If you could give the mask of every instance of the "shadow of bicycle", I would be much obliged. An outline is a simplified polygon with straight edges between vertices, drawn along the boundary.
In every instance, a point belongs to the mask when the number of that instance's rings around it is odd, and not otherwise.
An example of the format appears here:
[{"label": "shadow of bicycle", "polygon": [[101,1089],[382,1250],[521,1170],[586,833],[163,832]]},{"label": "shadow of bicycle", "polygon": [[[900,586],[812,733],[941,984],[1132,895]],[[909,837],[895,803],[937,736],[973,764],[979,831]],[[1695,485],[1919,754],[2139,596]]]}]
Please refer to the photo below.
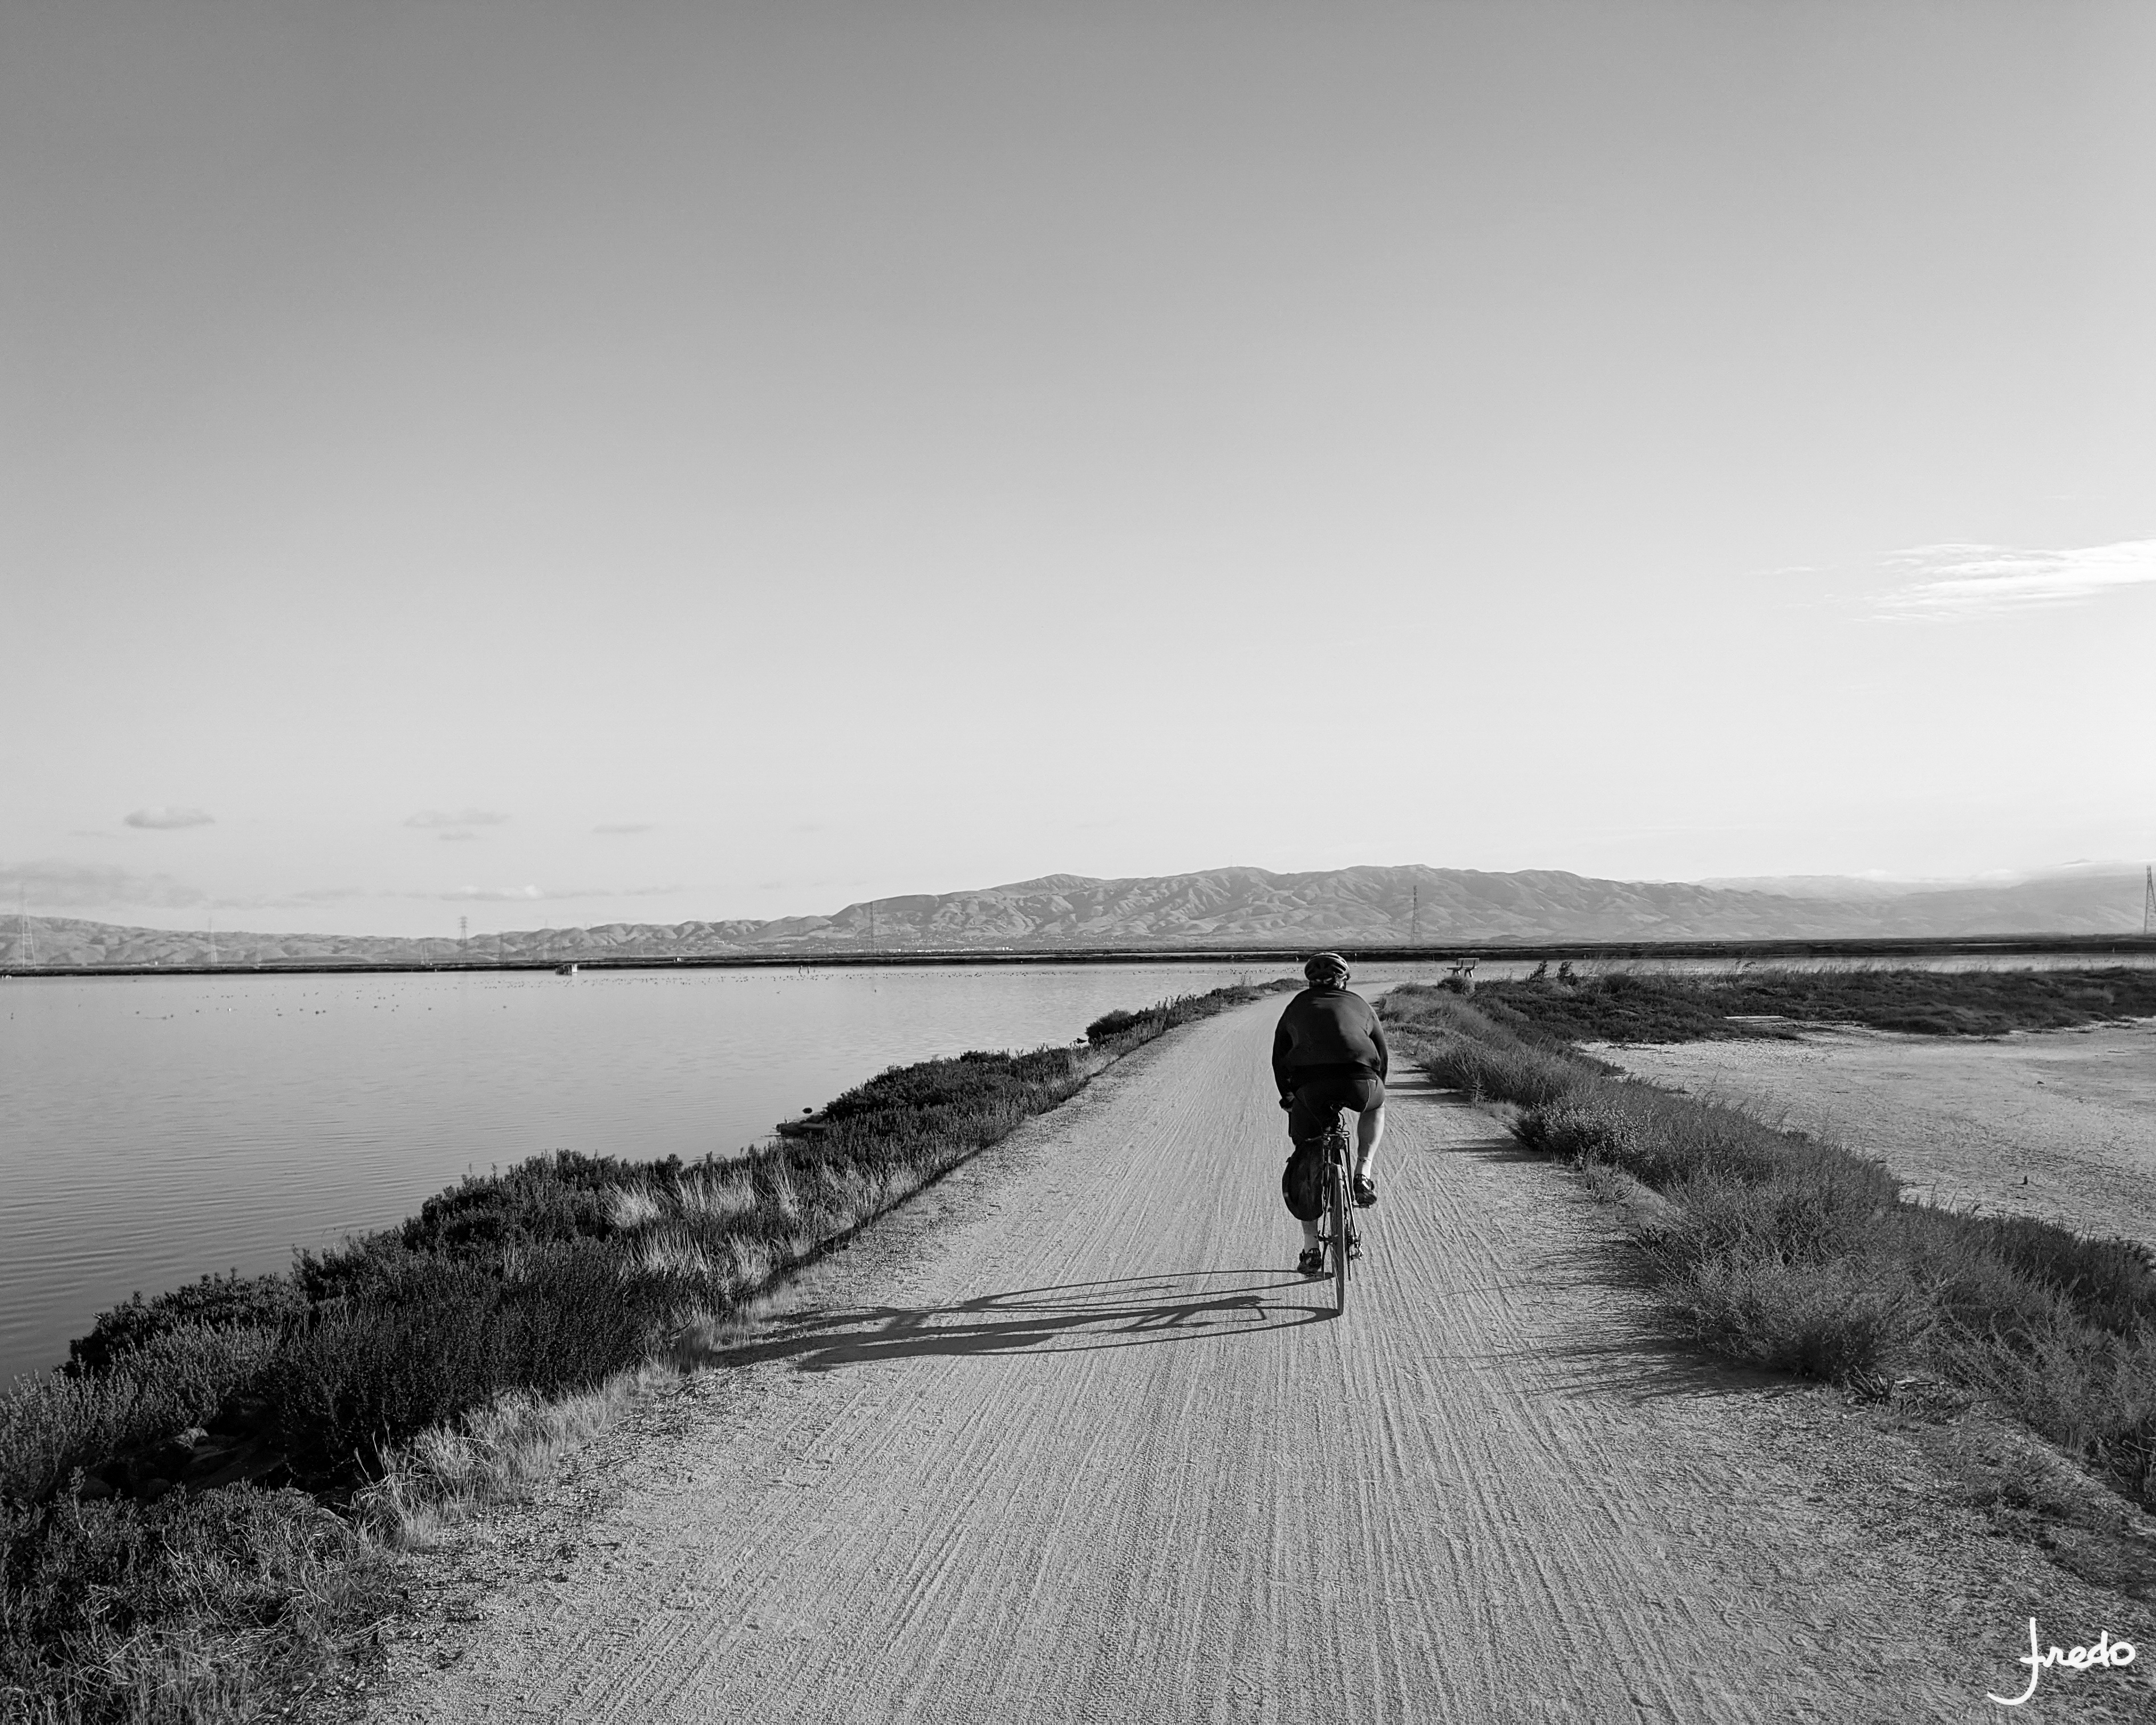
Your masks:
[{"label": "shadow of bicycle", "polygon": [[763,1333],[723,1354],[731,1364],[790,1361],[801,1372],[819,1372],[888,1360],[1082,1352],[1250,1335],[1332,1318],[1332,1307],[1285,1298],[1311,1286],[1303,1276],[1275,1271],[1225,1270],[1183,1272],[999,1292],[940,1307],[867,1307],[798,1312],[774,1320]]}]

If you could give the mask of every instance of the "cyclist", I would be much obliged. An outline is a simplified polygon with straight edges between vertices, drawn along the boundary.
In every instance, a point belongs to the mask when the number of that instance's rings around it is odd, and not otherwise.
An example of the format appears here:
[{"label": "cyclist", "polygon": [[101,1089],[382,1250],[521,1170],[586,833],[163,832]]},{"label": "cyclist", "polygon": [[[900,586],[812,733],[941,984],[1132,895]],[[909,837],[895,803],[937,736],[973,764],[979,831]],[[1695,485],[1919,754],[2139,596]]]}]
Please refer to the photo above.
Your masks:
[{"label": "cyclist", "polygon": [[1318,1152],[1319,1142],[1342,1106],[1357,1111],[1356,1154],[1352,1181],[1354,1202],[1365,1208],[1378,1201],[1371,1162],[1383,1137],[1384,1087],[1390,1058],[1382,1026],[1368,1003],[1347,988],[1350,969],[1339,954],[1328,952],[1312,957],[1303,968],[1308,986],[1288,1002],[1275,1032],[1271,1062],[1281,1107],[1288,1111],[1291,1152],[1281,1179],[1284,1200],[1302,1225],[1306,1242],[1296,1268],[1306,1275],[1322,1274],[1323,1257],[1319,1239],[1324,1166]]}]

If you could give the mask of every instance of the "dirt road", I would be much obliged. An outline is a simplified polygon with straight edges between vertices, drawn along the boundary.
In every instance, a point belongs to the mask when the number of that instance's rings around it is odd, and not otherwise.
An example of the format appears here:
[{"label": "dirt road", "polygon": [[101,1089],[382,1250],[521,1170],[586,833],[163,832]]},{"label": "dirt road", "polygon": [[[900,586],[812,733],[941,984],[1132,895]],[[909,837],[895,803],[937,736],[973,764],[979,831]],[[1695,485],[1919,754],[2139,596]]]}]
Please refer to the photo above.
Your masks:
[{"label": "dirt road", "polygon": [[[373,1716],[434,1721],[1089,1722],[1936,1720],[2010,1717],[1984,1698],[2023,1687],[2028,1615],[2068,1645],[2129,1632],[2020,1546],[1979,1537],[1971,1516],[1936,1513],[1908,1455],[1831,1394],[1704,1370],[1659,1344],[1609,1250],[1610,1220],[1561,1170],[1516,1155],[1487,1119],[1409,1078],[1396,1085],[1368,1271],[1344,1321],[1327,1314],[1327,1288],[1285,1272],[1296,1239],[1276,1192],[1282,1129],[1264,1066],[1273,1009],[1265,1004],[1177,1032],[967,1168],[827,1267],[790,1312],[628,1446],[585,1459],[557,1498],[496,1544],[498,1586],[447,1671],[407,1671]],[[2133,1672],[2057,1672],[2023,1717],[2125,1717],[2150,1695]]]}]

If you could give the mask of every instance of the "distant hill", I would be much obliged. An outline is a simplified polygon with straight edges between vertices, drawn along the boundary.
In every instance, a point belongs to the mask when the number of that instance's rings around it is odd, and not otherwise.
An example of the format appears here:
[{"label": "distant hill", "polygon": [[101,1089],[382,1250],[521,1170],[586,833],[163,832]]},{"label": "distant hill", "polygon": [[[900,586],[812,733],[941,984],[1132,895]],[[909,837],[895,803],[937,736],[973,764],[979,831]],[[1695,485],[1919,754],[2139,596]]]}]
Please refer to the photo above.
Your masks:
[{"label": "distant hill", "polygon": [[[1114,880],[1065,875],[949,894],[905,896],[850,905],[827,916],[540,929],[476,937],[467,950],[451,939],[218,932],[215,953],[222,963],[436,962],[463,956],[515,959],[839,952],[874,950],[1190,946],[1444,943],[1490,941],[1844,938],[2138,932],[2143,885],[2138,875],[2097,869],[2066,870],[2010,885],[1897,888],[1852,880],[1845,896],[1817,876],[1730,884],[1620,882],[1545,870],[1502,873],[1402,865],[1281,874],[1250,867]],[[38,963],[64,965],[200,963],[211,956],[205,934],[34,916],[28,921]],[[13,918],[0,918],[0,965],[23,963],[22,942]]]}]

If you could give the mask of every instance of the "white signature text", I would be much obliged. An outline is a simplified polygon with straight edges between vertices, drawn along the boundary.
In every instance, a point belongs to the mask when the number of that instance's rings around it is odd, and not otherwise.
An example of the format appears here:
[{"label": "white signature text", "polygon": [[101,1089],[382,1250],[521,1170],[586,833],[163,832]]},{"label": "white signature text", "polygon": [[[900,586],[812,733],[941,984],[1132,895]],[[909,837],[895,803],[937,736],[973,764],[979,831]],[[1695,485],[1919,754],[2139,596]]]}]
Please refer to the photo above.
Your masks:
[{"label": "white signature text", "polygon": [[2063,1650],[2055,1645],[2046,1651],[2041,1647],[2035,1619],[2029,1620],[2030,1652],[2016,1661],[2030,1666],[2028,1686],[2020,1695],[2009,1698],[1987,1692],[1987,1698],[2002,1706],[2019,1706],[2030,1700],[2035,1694],[2041,1671],[2061,1665],[2077,1672],[2093,1667],[2123,1666],[2133,1663],[2138,1651],[2130,1641],[2112,1640],[2107,1630],[2102,1631],[2097,1644]]}]

